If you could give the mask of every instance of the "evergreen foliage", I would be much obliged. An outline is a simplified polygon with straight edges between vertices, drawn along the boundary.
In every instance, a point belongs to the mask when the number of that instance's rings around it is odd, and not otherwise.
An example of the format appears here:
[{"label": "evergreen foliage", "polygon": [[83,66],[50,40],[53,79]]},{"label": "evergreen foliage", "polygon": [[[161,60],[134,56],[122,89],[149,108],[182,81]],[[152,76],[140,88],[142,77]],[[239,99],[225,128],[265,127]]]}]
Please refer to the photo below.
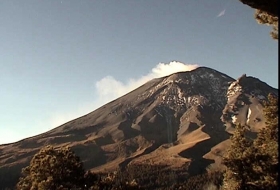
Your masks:
[{"label": "evergreen foliage", "polygon": [[230,189],[234,190],[243,189],[240,187],[244,187],[248,180],[248,173],[249,173],[251,169],[249,168],[251,167],[248,162],[248,155],[250,155],[249,151],[251,146],[252,146],[252,141],[248,140],[245,136],[246,130],[243,126],[237,124],[234,135],[231,138],[231,145],[230,147],[224,156],[224,160],[223,161],[226,167],[227,167],[226,171],[224,175],[224,189]]},{"label": "evergreen foliage", "polygon": [[166,169],[166,166],[162,165],[151,165],[133,164],[135,165],[130,165],[123,170],[118,170],[114,172],[110,173],[99,174],[99,181],[91,189],[105,190],[103,189],[114,190],[132,189],[155,190],[167,190],[174,189],[189,190],[214,189],[218,190],[222,183],[223,173],[220,171],[206,173],[199,175],[193,176],[189,176],[184,166],[182,169],[171,170],[173,169]]},{"label": "evergreen foliage", "polygon": [[79,158],[68,148],[64,148],[56,149],[51,146],[46,146],[39,151],[32,159],[29,166],[23,169],[22,172],[23,177],[21,177],[17,185],[17,189],[23,190],[38,189],[58,189],[76,188],[80,188],[84,187],[85,183],[84,176],[85,172],[82,164]]},{"label": "evergreen foliage", "polygon": [[278,97],[274,96],[271,93],[268,97],[268,101],[269,102],[265,103],[264,113],[266,120],[266,127],[262,129],[258,134],[257,138],[254,142],[253,150],[252,152],[255,156],[255,162],[253,162],[254,169],[256,173],[257,179],[251,182],[262,189],[277,189],[278,169]]},{"label": "evergreen foliage", "polygon": [[271,95],[268,96],[268,102],[265,104],[264,113],[266,120],[266,127],[260,130],[255,140],[251,141],[247,139],[245,135],[246,131],[241,125],[237,125],[234,135],[231,138],[232,142],[230,147],[224,157],[224,163],[227,168],[224,177],[223,189],[228,189],[239,190],[254,189],[258,190],[265,189],[270,190],[277,189],[278,167],[278,97]]}]

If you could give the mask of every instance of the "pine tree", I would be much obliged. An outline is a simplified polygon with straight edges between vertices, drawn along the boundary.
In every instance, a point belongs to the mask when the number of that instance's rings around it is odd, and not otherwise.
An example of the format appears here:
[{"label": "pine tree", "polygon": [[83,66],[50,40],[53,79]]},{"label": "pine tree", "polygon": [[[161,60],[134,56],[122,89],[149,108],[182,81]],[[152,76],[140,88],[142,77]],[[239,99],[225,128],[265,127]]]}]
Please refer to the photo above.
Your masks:
[{"label": "pine tree", "polygon": [[76,187],[76,188],[80,188],[84,186],[84,176],[85,172],[82,164],[79,158],[68,148],[64,148],[56,149],[52,146],[48,146],[41,149],[32,159],[29,166],[23,169],[22,172],[23,177],[21,177],[17,185],[17,189],[23,190],[38,189],[61,189],[65,188],[68,189]]},{"label": "pine tree", "polygon": [[266,127],[260,130],[255,140],[249,141],[245,136],[245,128],[239,125],[237,126],[234,134],[231,138],[232,142],[230,147],[224,157],[224,163],[226,167],[226,171],[224,177],[223,189],[244,190],[249,189],[260,190],[264,189],[269,190],[277,189],[278,167],[278,97],[271,95],[268,96],[268,102],[265,104],[264,113],[266,120]]},{"label": "pine tree", "polygon": [[254,154],[256,158],[254,164],[253,162],[255,172],[257,173],[258,179],[253,182],[257,186],[262,189],[277,189],[278,167],[278,98],[270,94],[268,97],[268,101],[269,102],[265,103],[264,113],[266,120],[266,127],[262,129],[258,134],[257,138],[254,142]]},{"label": "pine tree", "polygon": [[224,189],[228,189],[235,190],[243,189],[248,180],[248,174],[249,174],[251,170],[249,165],[248,164],[248,153],[249,149],[252,145],[252,141],[248,140],[245,135],[246,131],[245,127],[244,127],[239,124],[236,127],[234,134],[231,137],[231,145],[227,152],[224,156],[223,161],[224,165],[227,167],[224,176]]}]

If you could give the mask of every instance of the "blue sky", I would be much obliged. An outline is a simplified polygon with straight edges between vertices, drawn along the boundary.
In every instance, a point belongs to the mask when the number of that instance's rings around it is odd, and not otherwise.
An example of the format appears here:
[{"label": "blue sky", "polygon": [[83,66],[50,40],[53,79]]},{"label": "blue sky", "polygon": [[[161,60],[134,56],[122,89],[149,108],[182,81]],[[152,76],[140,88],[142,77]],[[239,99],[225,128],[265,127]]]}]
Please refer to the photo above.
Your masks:
[{"label": "blue sky", "polygon": [[234,78],[238,77],[245,73],[258,78],[272,86],[278,88],[278,43],[269,37],[270,27],[257,24],[254,18],[254,10],[236,0],[217,0],[213,1],[201,0],[90,0],[1,0],[0,5],[0,85],[1,89],[0,98],[0,144],[15,141],[47,131],[59,125],[92,111],[103,104],[125,93],[151,78],[165,75],[167,71],[187,70],[194,65],[205,66],[218,70]]}]

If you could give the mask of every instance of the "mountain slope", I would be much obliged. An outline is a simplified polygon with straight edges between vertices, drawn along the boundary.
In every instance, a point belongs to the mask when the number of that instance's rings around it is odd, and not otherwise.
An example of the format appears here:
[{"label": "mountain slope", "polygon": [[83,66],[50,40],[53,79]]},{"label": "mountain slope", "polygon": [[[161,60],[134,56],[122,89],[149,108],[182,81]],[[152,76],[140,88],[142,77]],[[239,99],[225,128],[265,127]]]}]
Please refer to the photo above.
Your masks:
[{"label": "mountain slope", "polygon": [[[268,93],[278,94],[278,90],[274,89],[256,78],[243,76],[237,80],[210,68],[201,67],[192,71],[176,73],[169,76],[152,80],[131,92],[109,103],[86,115],[66,123],[45,133],[14,143],[0,146],[0,185],[2,180],[5,184],[14,184],[17,179],[22,167],[28,165],[31,158],[39,149],[48,144],[59,146],[70,146],[84,162],[86,168],[96,171],[111,170],[131,164],[139,163],[156,164],[166,164],[173,168],[188,165],[190,175],[203,172],[207,168],[219,168],[222,154],[229,143],[229,136],[233,129],[233,124],[237,122],[250,125],[252,134],[264,126],[264,119],[262,115],[262,100],[266,98]],[[5,173],[10,173],[7,179]]]}]

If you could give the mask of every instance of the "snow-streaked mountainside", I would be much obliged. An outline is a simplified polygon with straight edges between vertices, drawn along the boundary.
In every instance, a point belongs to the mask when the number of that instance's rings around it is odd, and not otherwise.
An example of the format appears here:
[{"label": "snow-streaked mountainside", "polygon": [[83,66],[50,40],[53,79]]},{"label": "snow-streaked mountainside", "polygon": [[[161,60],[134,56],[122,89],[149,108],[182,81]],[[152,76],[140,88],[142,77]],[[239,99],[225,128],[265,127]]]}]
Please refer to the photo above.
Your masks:
[{"label": "snow-streaked mountainside", "polygon": [[39,149],[48,144],[56,146],[70,146],[83,161],[86,168],[95,171],[113,170],[119,167],[124,167],[130,164],[144,163],[149,164],[166,164],[175,169],[182,166],[188,166],[188,172],[193,175],[208,170],[221,168],[221,157],[229,144],[229,137],[233,130],[233,124],[240,123],[249,127],[253,134],[266,125],[262,112],[263,108],[262,100],[266,99],[269,92],[278,95],[278,90],[271,87],[258,79],[244,75],[236,80],[224,74],[212,69],[204,67],[200,67],[192,71],[176,73],[165,77],[154,79],[129,93],[109,103],[86,115],[68,122],[45,133],[10,144],[0,146],[0,189],[10,184],[16,184],[21,168],[29,164],[30,159]]}]

